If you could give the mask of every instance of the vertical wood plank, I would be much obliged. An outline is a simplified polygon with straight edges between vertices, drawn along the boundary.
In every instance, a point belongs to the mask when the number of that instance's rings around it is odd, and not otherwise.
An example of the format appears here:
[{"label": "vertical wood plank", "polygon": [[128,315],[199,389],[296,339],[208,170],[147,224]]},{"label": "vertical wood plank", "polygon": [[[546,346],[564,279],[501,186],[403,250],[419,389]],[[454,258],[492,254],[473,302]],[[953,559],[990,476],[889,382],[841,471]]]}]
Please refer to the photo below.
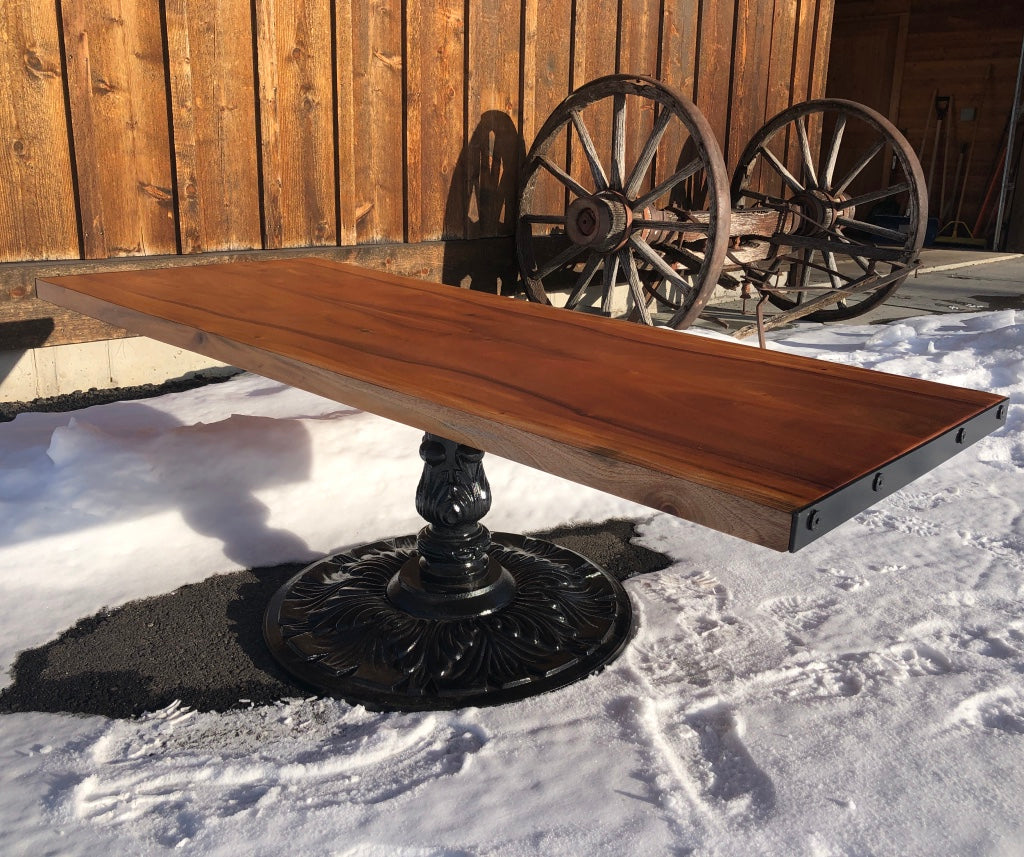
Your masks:
[{"label": "vertical wood plank", "polygon": [[75,258],[79,253],[70,152],[64,101],[59,37],[55,4],[41,0],[0,3],[0,177],[0,261],[52,258]]},{"label": "vertical wood plank", "polygon": [[408,241],[413,242],[463,237],[465,232],[465,201],[464,176],[456,169],[465,143],[465,33],[464,4],[455,0],[408,0],[406,8],[407,22],[407,191]]},{"label": "vertical wood plank", "polygon": [[768,51],[768,63],[766,109],[766,118],[771,118],[794,102],[794,75],[798,5],[794,0],[775,0],[772,18],[770,42],[761,49]]},{"label": "vertical wood plank", "polygon": [[771,34],[774,0],[738,0],[736,9],[735,42],[733,50],[733,78],[730,100],[733,107],[730,113],[727,140],[722,144],[729,170],[735,167],[740,155],[752,136],[764,124],[768,89],[769,63],[772,45],[770,37],[765,40],[765,34]]},{"label": "vertical wood plank", "polygon": [[792,78],[793,103],[798,103],[810,99],[811,85],[812,58],[816,32],[816,22],[818,7],[818,0],[798,0],[794,52],[794,62]]},{"label": "vertical wood plank", "polygon": [[266,248],[336,244],[337,239],[335,194],[334,101],[332,34],[330,4],[314,0],[255,0],[264,206],[264,240]]},{"label": "vertical wood plank", "polygon": [[346,245],[404,240],[402,5],[400,0],[384,0],[371,4],[358,0],[344,0],[338,4],[336,27],[338,94],[338,169],[341,211],[341,244]]},{"label": "vertical wood plank", "polygon": [[659,32],[661,28],[662,0],[623,0],[619,44],[619,60],[618,67],[620,72],[654,77],[658,77]]},{"label": "vertical wood plank", "polygon": [[213,5],[197,0],[166,0],[166,21],[181,243],[182,253],[261,247],[251,12],[249,0],[221,0]]},{"label": "vertical wood plank", "polygon": [[[661,26],[661,0],[622,0],[618,66],[620,72],[654,77],[658,76],[659,37]],[[627,175],[636,162],[654,126],[655,117],[654,104],[637,99],[629,99],[625,136]],[[653,187],[654,170],[648,173],[647,187]]]},{"label": "vertical wood plank", "polygon": [[[574,29],[574,59],[572,71],[572,88],[576,89],[603,76],[615,73],[618,69],[617,40],[619,5],[618,0],[590,0],[576,3]],[[584,121],[606,173],[610,175],[613,118],[612,99],[608,98],[587,108],[584,114]],[[591,172],[581,147],[574,134],[569,159],[570,174],[585,187],[593,187]]]},{"label": "vertical wood plank", "polygon": [[[686,97],[694,101],[699,52],[698,39],[698,28],[700,21],[700,0],[665,0],[663,12],[660,79]],[[679,167],[679,157],[689,137],[678,123],[673,123],[665,134],[653,172],[655,181],[663,181]]]},{"label": "vertical wood plank", "polygon": [[524,42],[522,50],[523,80],[523,98],[521,128],[527,150],[532,146],[535,136],[547,117],[570,92],[572,78],[570,65],[573,28],[571,0],[524,0]]},{"label": "vertical wood plank", "polygon": [[[794,69],[796,49],[796,33],[799,4],[790,0],[775,0],[770,34],[765,115],[765,122],[793,103],[795,91]],[[794,176],[801,176],[803,168],[799,141],[796,134],[787,134],[783,159]],[[812,152],[817,150],[816,142],[820,134],[820,124],[817,117],[812,117],[807,126],[812,143]]]},{"label": "vertical wood plank", "polygon": [[517,126],[520,109],[519,88],[519,69],[521,5],[513,0],[480,0],[469,4],[468,37],[467,124],[469,135],[464,151],[465,237],[474,238],[514,234],[519,169],[524,153]]},{"label": "vertical wood plank", "polygon": [[731,0],[700,0],[700,25],[698,37],[698,59],[695,88],[697,106],[709,122],[717,140],[724,151],[731,107],[730,96],[730,79],[732,59],[733,27],[735,7]]},{"label": "vertical wood plank", "polygon": [[[549,115],[570,92],[573,29],[572,0],[524,0],[523,9],[522,86],[523,94],[521,128],[526,150],[532,147],[539,131]],[[534,195],[535,210],[547,213],[564,213],[565,199],[564,189],[556,182],[538,182]],[[566,169],[566,148],[563,142],[551,155],[553,162]]]},{"label": "vertical wood plank", "polygon": [[690,99],[694,100],[698,55],[698,27],[700,20],[700,0],[664,0],[662,27],[661,62],[658,75],[662,81]]},{"label": "vertical wood plank", "polygon": [[809,98],[822,98],[825,94],[832,23],[834,11],[834,0],[818,0],[815,24],[814,40],[812,50]]},{"label": "vertical wood plank", "polygon": [[161,23],[157,4],[124,0],[61,0],[67,63],[67,74],[81,211],[85,258],[177,252],[177,245]]},{"label": "vertical wood plank", "polygon": [[[573,90],[596,78],[617,72],[617,37],[619,6],[618,0],[589,0],[576,3],[576,16],[574,24],[574,44],[575,50],[572,85]],[[627,6],[633,5],[627,0]]]}]

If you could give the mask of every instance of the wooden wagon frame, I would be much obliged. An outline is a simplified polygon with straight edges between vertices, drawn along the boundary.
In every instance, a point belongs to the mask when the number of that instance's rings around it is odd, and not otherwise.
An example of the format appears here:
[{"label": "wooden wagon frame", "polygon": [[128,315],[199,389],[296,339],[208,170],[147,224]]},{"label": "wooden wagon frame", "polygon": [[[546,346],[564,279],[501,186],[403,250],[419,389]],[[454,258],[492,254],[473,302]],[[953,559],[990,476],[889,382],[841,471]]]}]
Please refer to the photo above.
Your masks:
[{"label": "wooden wagon frame", "polygon": [[[862,104],[838,99],[812,100],[788,108],[769,121],[748,143],[729,183],[723,155],[706,119],[689,99],[653,78],[612,74],[582,86],[564,100],[542,126],[527,157],[519,201],[517,251],[527,297],[545,304],[561,291],[566,308],[614,314],[616,285],[629,287],[625,315],[633,320],[685,329],[702,313],[717,285],[738,291],[743,297],[758,296],[758,323],[736,331],[741,336],[801,319],[829,321],[853,318],[884,302],[916,267],[925,235],[927,198],[921,165],[906,138],[883,116]],[[780,310],[766,321],[762,312],[767,302]],[[592,295],[600,273],[600,296]]]}]

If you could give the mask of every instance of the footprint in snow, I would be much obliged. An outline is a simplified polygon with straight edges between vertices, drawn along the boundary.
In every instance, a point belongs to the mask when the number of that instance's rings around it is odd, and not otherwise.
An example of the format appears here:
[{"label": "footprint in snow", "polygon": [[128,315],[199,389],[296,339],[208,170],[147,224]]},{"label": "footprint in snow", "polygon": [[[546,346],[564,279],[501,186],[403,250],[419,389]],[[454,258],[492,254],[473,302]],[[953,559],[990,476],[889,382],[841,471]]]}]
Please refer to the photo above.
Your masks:
[{"label": "footprint in snow", "polygon": [[801,596],[789,596],[767,601],[759,607],[776,619],[785,631],[792,644],[799,647],[807,646],[806,636],[817,629],[830,619],[838,602],[833,598],[814,599]]},{"label": "footprint in snow", "polygon": [[728,804],[730,815],[740,813],[746,816],[755,816],[762,819],[771,814],[776,805],[776,793],[771,778],[757,765],[743,741],[743,724],[734,711],[719,705],[686,715],[685,723],[695,735],[701,759],[695,767],[702,791],[708,799]]},{"label": "footprint in snow", "polygon": [[117,721],[89,748],[51,754],[55,787],[47,803],[58,813],[103,826],[131,826],[134,833],[162,845],[173,846],[195,837],[209,821],[256,814],[274,803],[306,812],[341,801],[372,806],[397,797],[430,781],[459,773],[488,742],[479,726],[450,715],[380,715],[319,698],[223,714],[194,712],[176,707],[134,721]]},{"label": "footprint in snow", "polygon": [[991,732],[1013,735],[1024,735],[1024,698],[1020,692],[1012,687],[1005,687],[972,695],[959,704],[950,717],[949,723],[953,726],[959,725]]}]

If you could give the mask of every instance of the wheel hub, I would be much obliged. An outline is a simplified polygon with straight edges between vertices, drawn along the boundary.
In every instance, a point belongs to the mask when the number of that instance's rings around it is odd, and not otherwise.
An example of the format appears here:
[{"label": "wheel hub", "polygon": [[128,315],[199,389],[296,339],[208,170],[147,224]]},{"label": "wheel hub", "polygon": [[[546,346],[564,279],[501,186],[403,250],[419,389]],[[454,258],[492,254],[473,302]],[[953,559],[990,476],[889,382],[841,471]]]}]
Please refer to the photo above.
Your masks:
[{"label": "wheel hub", "polygon": [[842,197],[835,197],[823,191],[815,189],[809,189],[796,194],[790,201],[796,220],[793,231],[798,235],[807,236],[817,235],[824,231],[834,229],[839,216],[839,211],[835,203]]},{"label": "wheel hub", "polygon": [[570,204],[566,214],[566,231],[569,237],[575,244],[589,247],[602,252],[611,252],[624,246],[629,236],[633,218],[632,211],[624,198],[614,193],[604,193],[589,197],[579,197]]}]

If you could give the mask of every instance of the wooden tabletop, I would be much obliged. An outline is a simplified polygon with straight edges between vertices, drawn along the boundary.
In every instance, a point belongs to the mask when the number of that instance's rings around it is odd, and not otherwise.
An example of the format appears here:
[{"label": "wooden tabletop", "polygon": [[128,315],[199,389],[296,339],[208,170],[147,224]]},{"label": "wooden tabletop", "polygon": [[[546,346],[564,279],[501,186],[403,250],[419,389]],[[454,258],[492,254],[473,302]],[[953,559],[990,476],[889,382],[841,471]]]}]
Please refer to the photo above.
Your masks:
[{"label": "wooden tabletop", "polygon": [[[328,261],[307,258],[144,271],[87,274],[37,280],[38,296],[95,318],[677,515],[779,550],[795,549],[995,428],[1003,418],[1003,399],[995,395],[915,380],[423,282]],[[853,508],[835,501],[844,492],[856,500]],[[418,474],[410,474],[410,504]]]}]

